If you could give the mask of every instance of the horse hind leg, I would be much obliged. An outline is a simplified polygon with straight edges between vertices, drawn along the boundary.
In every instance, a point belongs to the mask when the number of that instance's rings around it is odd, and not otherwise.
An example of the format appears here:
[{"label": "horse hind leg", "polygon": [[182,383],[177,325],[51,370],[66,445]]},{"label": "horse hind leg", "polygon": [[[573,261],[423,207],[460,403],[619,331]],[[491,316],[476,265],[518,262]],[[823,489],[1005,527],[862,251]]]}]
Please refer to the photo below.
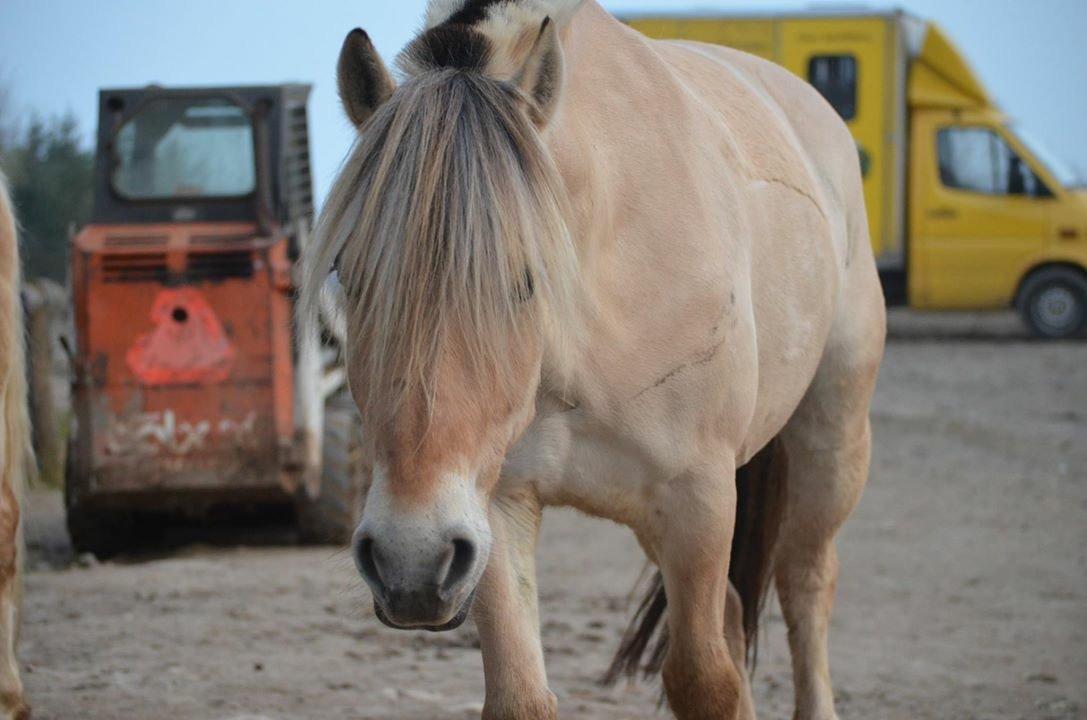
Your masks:
[{"label": "horse hind leg", "polygon": [[725,611],[725,634],[729,652],[740,677],[740,693],[737,720],[756,720],[756,716],[750,680],[746,665],[747,651],[746,633],[744,628],[742,600],[735,586],[729,583]]},{"label": "horse hind leg", "polygon": [[868,361],[857,364],[840,362],[841,357],[825,361],[805,399],[781,435],[789,458],[786,485],[786,510],[777,545],[775,563],[775,582],[786,623],[793,667],[796,720],[836,720],[828,657],[828,630],[838,572],[835,534],[857,504],[868,475],[870,448],[869,406],[879,360],[878,353]]}]

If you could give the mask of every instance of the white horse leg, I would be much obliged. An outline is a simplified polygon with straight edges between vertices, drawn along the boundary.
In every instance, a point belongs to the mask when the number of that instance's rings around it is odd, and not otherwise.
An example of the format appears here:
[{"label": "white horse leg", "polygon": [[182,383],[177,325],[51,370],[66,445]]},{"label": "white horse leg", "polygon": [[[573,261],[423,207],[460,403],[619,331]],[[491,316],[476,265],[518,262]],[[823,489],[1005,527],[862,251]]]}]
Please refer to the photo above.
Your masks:
[{"label": "white horse leg", "polygon": [[668,603],[669,646],[662,670],[664,684],[670,706],[679,720],[735,720],[741,704],[742,680],[725,638],[725,611],[728,592],[728,558],[734,524],[736,498],[734,480],[735,467],[723,462],[710,473],[688,474],[671,480],[661,492],[661,499],[652,512],[658,521],[653,533]]},{"label": "white horse leg", "polygon": [[779,535],[775,577],[780,602],[786,622],[793,666],[796,720],[836,720],[828,657],[828,630],[838,570],[834,536],[858,501],[868,476],[870,445],[869,406],[879,358],[853,363],[834,357],[825,361],[800,407],[781,434],[789,458],[785,520]]},{"label": "white horse leg", "polygon": [[488,565],[479,585],[474,608],[474,617],[480,636],[486,687],[486,697],[483,715],[484,720],[556,720],[558,702],[548,686],[540,637],[535,560],[535,550],[541,518],[540,502],[534,495],[526,491],[509,496],[498,497],[493,501],[490,522],[494,540]]},{"label": "white horse leg", "polygon": [[15,594],[14,582],[6,582],[0,590],[0,720],[8,720],[26,717],[26,710],[23,700],[23,691],[19,675],[15,652],[15,641],[18,619],[18,612]]},{"label": "white horse leg", "polygon": [[0,720],[22,719],[29,716],[23,698],[23,692],[15,650],[19,620],[19,588],[22,545],[19,530],[19,514],[18,501],[9,483],[5,482],[0,490]]}]

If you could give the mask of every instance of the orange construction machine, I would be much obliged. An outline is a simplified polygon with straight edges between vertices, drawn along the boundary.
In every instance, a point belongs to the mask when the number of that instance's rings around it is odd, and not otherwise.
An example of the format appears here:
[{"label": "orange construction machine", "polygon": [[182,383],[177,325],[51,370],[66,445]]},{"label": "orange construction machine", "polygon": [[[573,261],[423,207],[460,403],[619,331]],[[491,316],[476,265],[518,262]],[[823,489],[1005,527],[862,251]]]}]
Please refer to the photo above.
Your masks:
[{"label": "orange construction machine", "polygon": [[362,473],[356,468],[357,416],[345,394],[336,349],[328,333],[296,330],[292,319],[294,269],[313,214],[307,119],[308,85],[260,87],[102,90],[100,97],[93,220],[73,240],[71,257],[76,346],[72,351],[74,425],[68,452],[66,500],[70,533],[77,550],[108,554],[127,547],[135,519],[157,511],[203,512],[220,505],[294,504],[304,536],[314,540],[341,541],[351,532],[361,500]]}]

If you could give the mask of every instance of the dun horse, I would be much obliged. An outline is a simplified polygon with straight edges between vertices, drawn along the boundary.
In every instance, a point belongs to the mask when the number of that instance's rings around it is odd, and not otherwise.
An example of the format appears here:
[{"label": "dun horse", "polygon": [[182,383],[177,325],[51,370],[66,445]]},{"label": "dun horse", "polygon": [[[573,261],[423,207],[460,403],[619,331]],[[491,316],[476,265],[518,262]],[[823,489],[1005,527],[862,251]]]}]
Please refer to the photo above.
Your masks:
[{"label": "dun horse", "polygon": [[781,68],[738,51],[690,42],[653,42],[617,22],[593,0],[431,0],[424,29],[397,60],[397,83],[361,29],[348,34],[337,70],[343,105],[360,133],[322,211],[302,302],[313,306],[334,269],[345,306],[349,386],[365,420],[375,474],[353,550],[382,621],[395,628],[451,629],[472,613],[480,633],[486,683],[484,718],[555,718],[558,707],[546,679],[539,629],[534,558],[542,507],[562,504],[630,526],[661,577],[623,644],[613,672],[660,667],[670,707],[682,719],[753,717],[744,649],[752,647],[760,603],[772,577],[786,618],[794,667],[797,719],[835,718],[826,642],[837,568],[833,539],[866,484],[870,447],[869,406],[884,345],[884,304],[869,243],[856,146],[843,123],[816,91]]},{"label": "dun horse", "polygon": [[22,555],[22,535],[20,519],[20,506],[29,450],[29,429],[24,361],[22,310],[20,299],[20,270],[16,227],[4,177],[0,171],[0,720],[29,717],[24,700],[15,651],[18,633]]}]

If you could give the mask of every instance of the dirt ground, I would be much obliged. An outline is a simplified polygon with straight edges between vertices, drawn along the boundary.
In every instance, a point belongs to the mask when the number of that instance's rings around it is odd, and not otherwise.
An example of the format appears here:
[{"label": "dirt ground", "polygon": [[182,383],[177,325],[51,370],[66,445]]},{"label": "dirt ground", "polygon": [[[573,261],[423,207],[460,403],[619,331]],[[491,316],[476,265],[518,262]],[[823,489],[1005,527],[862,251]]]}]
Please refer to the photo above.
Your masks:
[{"label": "dirt ground", "polygon": [[[930,318],[897,313],[874,408],[875,450],[870,487],[840,540],[842,571],[832,633],[833,675],[842,719],[1079,718],[1087,709],[1087,343],[1043,344],[1025,341],[1014,318]],[[37,490],[30,499],[28,534],[31,548],[22,649],[28,692],[38,720],[80,719],[265,720],[356,718],[474,718],[482,708],[482,671],[473,628],[437,635],[389,631],[375,621],[367,594],[343,551],[262,544],[216,548],[206,544],[103,564],[70,557],[58,495]],[[626,529],[564,511],[547,514],[540,552],[543,632],[550,677],[564,718],[661,718],[654,684],[602,689],[596,683],[630,614],[630,591],[643,567],[640,553]],[[783,621],[771,603],[754,687],[761,718],[790,718],[792,695]]]}]

